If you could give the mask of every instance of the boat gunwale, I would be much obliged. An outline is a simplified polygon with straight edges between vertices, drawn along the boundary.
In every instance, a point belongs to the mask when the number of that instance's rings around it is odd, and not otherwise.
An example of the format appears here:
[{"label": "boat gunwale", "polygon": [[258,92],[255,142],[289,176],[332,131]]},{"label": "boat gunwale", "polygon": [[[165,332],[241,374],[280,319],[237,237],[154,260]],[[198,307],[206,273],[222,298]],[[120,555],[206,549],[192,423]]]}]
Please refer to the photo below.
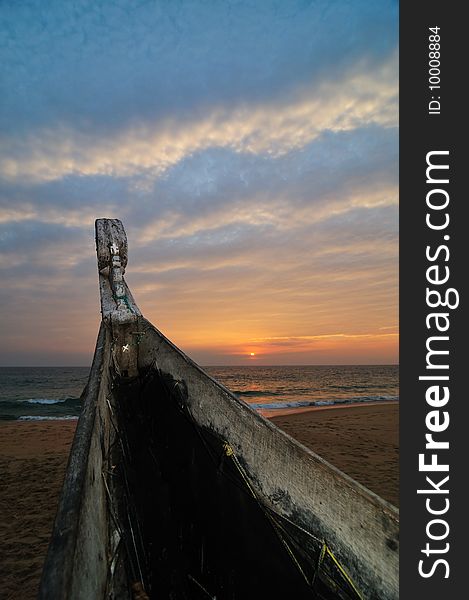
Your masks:
[{"label": "boat gunwale", "polygon": [[[342,539],[341,527],[337,527],[329,509],[320,509],[318,517],[313,509],[318,508],[316,500],[305,505],[301,479],[309,468],[317,469],[319,486],[330,481],[333,490],[342,487],[349,504],[342,502],[341,511],[346,513],[356,506],[362,516],[371,514],[383,536],[376,541],[368,525],[368,538],[379,543],[379,553],[375,563],[377,570],[370,579],[358,577],[369,593],[382,588],[386,598],[395,598],[395,575],[389,576],[389,566],[382,567],[378,559],[391,551],[395,561],[395,539],[398,535],[399,509],[389,503],[292,437],[258,412],[209,374],[188,356],[141,314],[123,277],[119,281],[130,301],[127,305],[128,311],[116,310],[111,282],[105,272],[99,272],[102,317],[92,365],[87,385],[82,395],[83,405],[69,457],[64,483],[42,576],[39,594],[39,600],[77,597],[73,582],[79,572],[80,532],[90,514],[90,504],[83,499],[97,418],[100,410],[102,379],[106,365],[119,371],[120,361],[131,345],[135,347],[135,357],[131,379],[147,369],[155,369],[160,376],[170,376],[183,392],[184,387],[189,396],[181,401],[189,400],[188,406],[196,410],[192,417],[198,426],[206,427],[230,443],[223,420],[233,424],[240,417],[245,431],[260,430],[268,431],[266,447],[272,446],[274,439],[282,440],[285,454],[304,466],[302,470],[294,471],[294,509],[301,508],[300,523],[313,519],[327,535],[338,543],[343,559],[350,554],[352,573],[367,563],[366,554],[368,549],[351,542],[354,525],[364,528],[358,517],[350,527],[349,536]],[[289,495],[282,504],[270,505],[271,481],[262,477],[257,458],[253,464],[253,473],[266,504],[281,517],[291,513]],[[215,420],[207,419],[207,411],[216,406],[209,402],[217,396],[224,402],[226,413],[215,410]],[[244,462],[244,443],[237,433],[233,447]],[[109,231],[97,227],[97,256],[105,240],[99,236],[110,235]],[[111,223],[117,230],[118,237],[109,241],[127,243],[125,236],[120,239],[121,222],[113,219]],[[98,579],[101,586],[102,570],[98,569]],[[207,398],[200,399],[200,392],[207,392]],[[97,553],[95,558],[105,561],[105,557]],[[388,525],[392,537],[385,537]],[[247,444],[248,453],[254,449]],[[136,332],[140,338],[134,340]]]},{"label": "boat gunwale", "polygon": [[188,363],[193,367],[204,377],[208,379],[242,409],[249,413],[249,417],[253,417],[269,428],[274,432],[288,439],[291,444],[299,449],[305,454],[309,456],[326,469],[330,470],[340,477],[341,479],[362,496],[380,508],[390,513],[390,517],[399,522],[399,508],[387,501],[365,486],[306,446],[279,427],[269,419],[260,414],[257,410],[251,407],[248,403],[237,396],[225,386],[214,378],[188,356],[149,321],[143,316],[139,319],[143,319],[150,328],[159,336]]},{"label": "boat gunwale", "polygon": [[[337,557],[347,568],[348,573],[360,588],[364,598],[397,598],[398,548],[399,512],[397,508],[352,478],[286,433],[260,414],[207,373],[144,317],[139,317],[139,330],[144,332],[139,346],[141,368],[153,368],[163,377],[169,376],[182,395],[178,401],[182,407],[189,406],[192,419],[198,426],[205,427],[227,441],[250,474],[250,480],[266,507],[279,515],[292,519],[302,528],[313,534],[312,524],[320,538],[331,544]],[[274,466],[269,459],[269,452],[280,442],[281,457],[289,456],[291,463]],[[249,440],[253,439],[254,434],[266,442],[256,449]],[[287,490],[287,494],[279,499],[275,496],[279,488]],[[347,534],[337,519],[337,508],[342,516]],[[336,510],[330,510],[331,502],[341,498]],[[323,505],[320,496],[325,489],[328,501]],[[377,550],[372,561],[369,554],[371,547]],[[373,564],[369,575],[362,574]],[[224,401],[221,406],[216,400],[216,396]],[[242,434],[237,428],[243,421]],[[267,470],[271,475],[265,475],[265,467],[270,464]],[[225,405],[228,412],[219,407]]]},{"label": "boat gunwale", "polygon": [[81,509],[83,501],[83,491],[85,487],[90,449],[97,409],[97,402],[100,389],[102,365],[103,366],[106,331],[105,325],[101,321],[93,360],[87,384],[82,394],[83,402],[67,464],[64,480],[45,561],[43,567],[38,596],[38,600],[49,600],[53,598],[70,598],[70,590],[73,580],[73,571],[76,565],[74,561],[80,526]]}]

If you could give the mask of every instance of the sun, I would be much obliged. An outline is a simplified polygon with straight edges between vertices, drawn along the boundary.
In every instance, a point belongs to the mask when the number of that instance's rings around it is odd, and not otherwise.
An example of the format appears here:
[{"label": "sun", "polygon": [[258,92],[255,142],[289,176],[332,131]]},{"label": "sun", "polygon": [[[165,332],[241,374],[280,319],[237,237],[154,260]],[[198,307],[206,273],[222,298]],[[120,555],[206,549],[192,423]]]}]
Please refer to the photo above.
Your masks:
[{"label": "sun", "polygon": [[251,357],[254,357],[255,355],[254,351],[253,353],[252,351],[250,354]]}]

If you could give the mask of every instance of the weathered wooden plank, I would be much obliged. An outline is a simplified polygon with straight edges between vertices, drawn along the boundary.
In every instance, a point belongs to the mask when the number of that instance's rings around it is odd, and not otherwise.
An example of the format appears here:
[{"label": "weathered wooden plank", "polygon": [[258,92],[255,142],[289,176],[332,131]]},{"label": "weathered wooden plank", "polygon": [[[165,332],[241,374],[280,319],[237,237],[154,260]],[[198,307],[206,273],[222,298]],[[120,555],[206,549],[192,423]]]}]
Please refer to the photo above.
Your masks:
[{"label": "weathered wooden plank", "polygon": [[[97,430],[100,426],[97,419],[105,357],[106,329],[102,323],[98,336],[94,358],[87,385],[82,395],[83,404],[68,462],[64,483],[53,530],[43,570],[39,593],[39,600],[59,600],[77,598],[102,598],[106,584],[108,567],[105,560],[107,540],[107,518],[105,509],[103,485],[101,475],[102,453],[96,449]],[[91,586],[94,592],[86,597],[84,589]]]},{"label": "weathered wooden plank", "polygon": [[214,432],[227,441],[244,464],[252,487],[267,506],[277,513],[291,520],[314,535],[326,541],[358,586],[365,598],[391,600],[398,599],[399,514],[397,509],[283,432],[207,374],[150,323],[141,317],[138,328],[147,332],[140,343],[139,368],[143,369],[154,362],[163,376],[171,377],[184,392],[184,401],[190,408],[190,413],[199,425]]}]

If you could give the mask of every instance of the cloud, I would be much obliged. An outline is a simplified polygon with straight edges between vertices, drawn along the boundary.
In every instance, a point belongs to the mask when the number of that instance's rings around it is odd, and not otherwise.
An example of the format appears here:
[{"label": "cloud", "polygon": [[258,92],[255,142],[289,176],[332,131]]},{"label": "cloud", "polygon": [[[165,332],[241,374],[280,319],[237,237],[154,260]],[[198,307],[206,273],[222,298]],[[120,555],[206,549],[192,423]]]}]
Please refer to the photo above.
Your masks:
[{"label": "cloud", "polygon": [[324,132],[343,132],[373,124],[385,127],[395,127],[397,123],[397,104],[395,81],[391,74],[395,68],[395,57],[388,64],[371,73],[355,73],[341,81],[323,84],[287,104],[276,103],[240,106],[233,109],[219,108],[201,117],[183,122],[173,119],[135,125],[116,134],[102,137],[64,126],[27,134],[14,140],[6,139],[0,148],[0,173],[7,180],[49,181],[72,175],[90,176],[101,175],[127,177],[138,174],[155,178],[160,177],[187,156],[208,148],[229,148],[237,152],[274,156],[280,156],[311,143]]},{"label": "cloud", "polygon": [[282,347],[289,361],[346,361],[354,347],[361,360],[368,355],[387,362],[394,348],[397,311],[397,3],[393,2],[249,2],[141,2],[132,6],[122,1],[41,2],[5,2],[2,34],[3,76],[0,157],[0,241],[3,314],[9,316],[1,330],[12,355],[64,361],[61,351],[66,339],[67,355],[88,362],[99,318],[92,221],[99,216],[121,218],[128,232],[130,257],[127,279],[144,313],[179,344],[203,357],[225,356],[228,361],[246,351],[246,344],[264,344],[263,359],[279,361]]},{"label": "cloud", "polygon": [[230,107],[243,103],[263,105],[268,99],[284,97],[306,83],[344,79],[344,75],[361,62],[363,71],[372,71],[393,52],[397,44],[398,4],[390,0],[342,2],[290,0],[286,2],[276,0],[225,2],[127,2],[123,0],[51,0],[46,4],[33,0],[4,2],[2,6],[2,70],[3,86],[0,128],[4,131],[48,130],[52,124],[79,124],[81,129],[106,135],[117,129],[127,129],[135,119],[151,123],[175,115],[179,120],[195,113],[212,112],[213,107]]}]

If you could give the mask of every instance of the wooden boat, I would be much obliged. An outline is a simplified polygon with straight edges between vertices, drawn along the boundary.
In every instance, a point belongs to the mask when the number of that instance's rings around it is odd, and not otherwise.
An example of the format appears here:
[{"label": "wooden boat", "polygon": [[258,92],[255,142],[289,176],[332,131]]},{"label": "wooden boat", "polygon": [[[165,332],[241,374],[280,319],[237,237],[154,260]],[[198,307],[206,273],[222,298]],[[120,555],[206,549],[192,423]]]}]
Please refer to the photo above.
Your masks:
[{"label": "wooden boat", "polygon": [[247,600],[251,598],[345,600],[398,598],[398,510],[272,425],[200,368],[142,316],[123,277],[127,263],[127,240],[121,221],[102,219],[95,221],[102,319],[93,361],[67,469],[63,490],[42,576],[39,598],[44,600],[128,598]]}]

